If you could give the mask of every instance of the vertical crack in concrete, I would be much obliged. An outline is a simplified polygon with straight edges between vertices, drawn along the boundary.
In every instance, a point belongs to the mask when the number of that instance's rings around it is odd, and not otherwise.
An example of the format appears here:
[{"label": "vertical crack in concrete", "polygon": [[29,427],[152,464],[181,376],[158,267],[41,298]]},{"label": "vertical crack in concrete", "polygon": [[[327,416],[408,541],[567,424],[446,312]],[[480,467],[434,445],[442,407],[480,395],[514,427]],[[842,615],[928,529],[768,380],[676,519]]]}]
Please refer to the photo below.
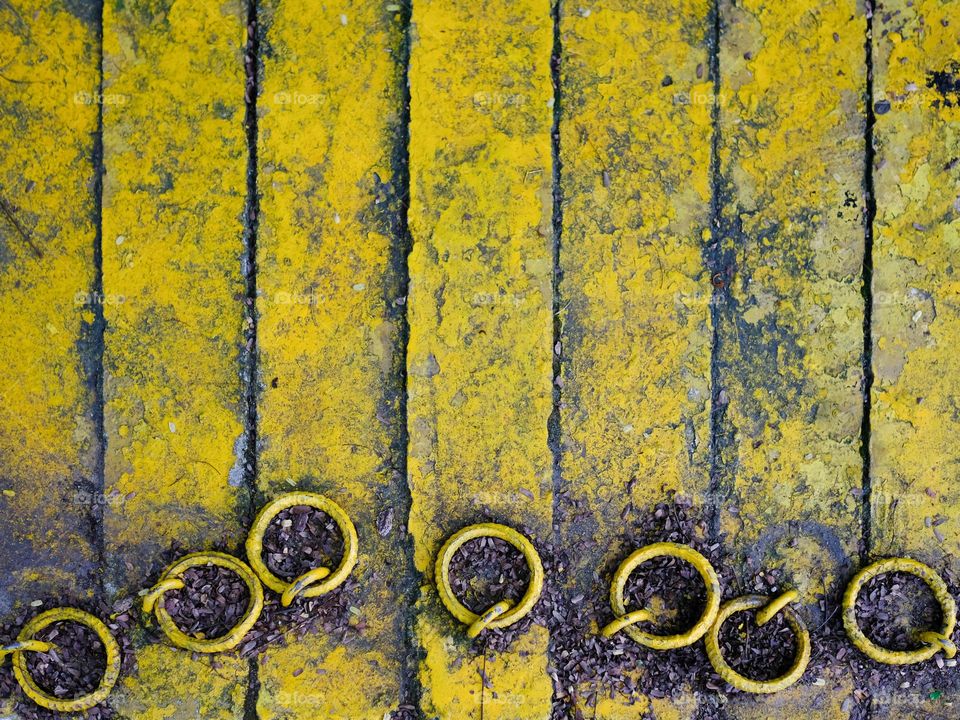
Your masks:
[{"label": "vertical crack in concrete", "polygon": [[[390,276],[385,284],[384,295],[387,316],[396,328],[392,385],[387,388],[384,400],[395,417],[396,430],[393,434],[391,453],[393,459],[394,485],[392,494],[397,504],[397,513],[402,519],[404,529],[409,528],[409,517],[412,505],[412,493],[408,480],[409,446],[409,421],[407,395],[407,371],[409,336],[408,299],[410,280],[409,257],[412,247],[412,239],[409,228],[410,171],[409,166],[410,123],[410,102],[409,72],[412,37],[412,0],[401,2],[400,19],[401,35],[396,72],[396,83],[400,90],[400,115],[397,125],[392,158],[393,222],[389,268]],[[414,544],[412,534],[405,532],[403,540],[403,589],[402,598],[406,612],[398,613],[398,634],[402,638],[399,705],[419,709],[422,696],[419,668],[421,654],[416,633],[416,605],[422,580],[414,563]]]},{"label": "vertical crack in concrete", "polygon": [[103,105],[99,100],[104,95],[104,7],[102,0],[96,6],[98,83],[97,92],[97,126],[94,136],[92,160],[94,174],[93,193],[93,218],[95,230],[93,249],[92,307],[93,319],[86,332],[86,356],[88,380],[92,389],[92,417],[96,442],[91,493],[90,519],[96,566],[96,589],[102,599],[105,595],[104,577],[106,558],[106,540],[104,526],[105,496],[105,464],[107,445],[105,425],[104,363],[106,322],[104,312],[103,237],[103,180],[104,176]]},{"label": "vertical crack in concrete", "polygon": [[[243,488],[247,496],[240,511],[247,525],[252,522],[259,498],[257,485],[258,457],[258,405],[259,375],[257,299],[257,243],[259,224],[257,99],[259,90],[260,51],[260,35],[257,0],[247,0],[247,42],[243,56],[245,75],[244,97],[245,105],[244,127],[246,132],[248,157],[246,178],[247,182],[244,221],[244,247],[243,270],[245,281],[245,293],[243,310],[245,343],[241,357],[245,396],[245,430],[241,461],[243,465]],[[243,712],[243,720],[258,720],[257,705],[260,687],[258,657],[251,657],[248,662],[248,676]]]}]

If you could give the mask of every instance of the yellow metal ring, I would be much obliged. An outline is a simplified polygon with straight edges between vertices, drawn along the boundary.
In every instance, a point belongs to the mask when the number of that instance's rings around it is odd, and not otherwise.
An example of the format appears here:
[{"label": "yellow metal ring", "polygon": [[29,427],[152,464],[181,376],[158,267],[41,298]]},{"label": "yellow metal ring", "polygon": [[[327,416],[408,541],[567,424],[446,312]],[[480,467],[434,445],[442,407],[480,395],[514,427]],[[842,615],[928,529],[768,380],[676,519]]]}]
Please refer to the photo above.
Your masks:
[{"label": "yellow metal ring", "polygon": [[[712,665],[721,678],[734,687],[745,692],[761,694],[778,692],[796,683],[806,670],[811,654],[811,641],[809,632],[803,620],[789,604],[798,600],[799,594],[795,591],[789,591],[772,600],[768,597],[757,595],[742,596],[724,603],[719,612],[705,639],[705,648]],[[756,622],[759,627],[771,620],[779,611],[783,613],[796,638],[797,650],[791,667],[780,677],[769,680],[755,680],[745,677],[732,668],[723,657],[719,640],[719,635],[723,624],[732,614],[757,609]]]},{"label": "yellow metal ring", "polygon": [[[843,601],[843,620],[846,631],[853,644],[870,658],[880,663],[894,665],[912,664],[927,661],[942,649],[949,658],[957,652],[951,639],[956,623],[956,603],[943,579],[929,566],[909,558],[888,558],[876,562],[862,569],[853,577],[844,594]],[[908,573],[920,578],[929,586],[942,609],[943,627],[938,631],[926,631],[918,634],[918,638],[926,646],[915,650],[896,651],[884,648],[872,642],[861,630],[856,617],[856,604],[857,598],[864,585],[876,576],[892,572]]]},{"label": "yellow metal ring", "polygon": [[[476,637],[482,630],[504,628],[518,621],[530,612],[542,593],[544,581],[544,571],[540,557],[530,540],[513,528],[498,523],[482,523],[463,528],[450,537],[441,548],[436,562],[435,571],[436,582],[441,601],[455,618],[468,626],[468,637]],[[515,605],[506,600],[499,602],[479,615],[466,608],[455,596],[449,576],[451,560],[461,547],[469,541],[485,537],[498,538],[509,543],[522,553],[529,569],[529,580],[525,593]]]},{"label": "yellow metal ring", "polygon": [[[265,585],[281,595],[281,601],[284,606],[290,605],[296,596],[317,597],[327,593],[341,585],[348,577],[357,563],[359,542],[356,530],[348,515],[337,503],[319,494],[307,492],[295,492],[280,496],[263,507],[257,515],[246,540],[246,551],[250,565]],[[327,514],[336,522],[344,541],[343,556],[338,566],[332,571],[328,568],[314,568],[290,582],[279,577],[270,571],[263,559],[263,538],[268,526],[280,512],[295,506],[307,506],[315,508]]]},{"label": "yellow metal ring", "polygon": [[[720,582],[716,572],[705,556],[688,546],[670,542],[658,542],[636,550],[620,564],[614,576],[610,593],[610,600],[616,619],[601,631],[606,638],[622,630],[638,643],[657,650],[675,649],[691,645],[704,636],[713,623],[719,609],[721,592]],[[627,611],[625,599],[625,589],[629,577],[638,566],[654,558],[663,556],[676,557],[690,563],[698,571],[706,587],[706,598],[704,611],[697,623],[684,633],[669,635],[659,635],[643,631],[634,626],[638,623],[651,620],[653,616],[649,610]]]},{"label": "yellow metal ring", "polygon": [[[263,589],[258,579],[249,566],[233,556],[217,552],[201,552],[188,554],[167,568],[159,581],[143,598],[144,612],[154,613],[161,628],[175,646],[201,653],[214,653],[229,650],[237,646],[259,618],[263,607]],[[231,571],[240,577],[249,589],[249,600],[244,614],[235,626],[224,635],[214,638],[196,638],[181,631],[163,605],[166,591],[183,588],[182,576],[189,568],[212,566],[221,567]]]},{"label": "yellow metal ring", "polygon": [[[76,608],[54,608],[36,616],[23,627],[14,646],[7,646],[12,650],[14,675],[27,696],[39,706],[58,712],[80,712],[90,709],[107,698],[119,678],[121,661],[119,645],[107,626],[95,616]],[[43,652],[55,648],[54,644],[34,640],[35,635],[47,627],[58,622],[75,622],[83,625],[94,631],[104,646],[106,661],[104,673],[97,688],[91,693],[74,698],[58,698],[44,691],[30,674],[25,653],[29,651]]]}]

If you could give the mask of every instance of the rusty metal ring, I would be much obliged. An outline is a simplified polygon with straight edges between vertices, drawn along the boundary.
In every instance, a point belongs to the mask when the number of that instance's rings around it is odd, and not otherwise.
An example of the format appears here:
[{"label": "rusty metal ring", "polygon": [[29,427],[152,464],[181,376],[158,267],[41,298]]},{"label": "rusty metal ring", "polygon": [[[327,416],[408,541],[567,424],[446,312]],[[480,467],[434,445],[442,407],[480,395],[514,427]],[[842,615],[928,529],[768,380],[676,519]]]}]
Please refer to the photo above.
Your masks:
[{"label": "rusty metal ring", "polygon": [[[7,654],[12,655],[14,676],[26,695],[39,706],[58,712],[83,712],[104,701],[110,694],[120,675],[121,655],[119,645],[107,626],[98,618],[82,610],[64,607],[48,610],[31,619],[21,630],[15,643],[0,648],[0,658]],[[41,688],[30,673],[25,652],[46,652],[55,648],[56,644],[35,640],[36,633],[57,622],[73,622],[81,624],[93,630],[104,646],[106,660],[104,672],[96,689],[90,693],[74,698],[57,698]]]},{"label": "rusty metal ring", "polygon": [[[529,613],[541,595],[544,581],[544,570],[539,555],[530,540],[513,528],[498,523],[482,523],[463,528],[450,537],[441,548],[436,562],[435,571],[436,582],[441,601],[455,618],[468,626],[468,636],[474,638],[485,629],[504,628],[516,622]],[[462,604],[455,596],[449,576],[451,560],[464,544],[471,540],[485,537],[496,538],[506,541],[522,553],[528,566],[530,577],[525,593],[515,605],[509,599],[499,602],[480,614],[474,613]]]},{"label": "rusty metal ring", "polygon": [[[719,676],[732,686],[742,691],[759,694],[778,692],[796,683],[802,676],[808,666],[811,654],[811,641],[809,632],[803,620],[790,605],[799,599],[799,593],[790,589],[774,599],[759,595],[742,596],[724,603],[705,639],[705,648],[711,663]],[[723,657],[719,639],[720,630],[725,621],[737,612],[756,610],[756,622],[759,627],[770,621],[777,613],[782,612],[796,639],[797,649],[793,662],[787,671],[779,677],[769,680],[753,680],[734,670]]]},{"label": "rusty metal ring", "polygon": [[[603,637],[609,637],[622,630],[638,643],[657,650],[675,649],[691,645],[705,635],[713,623],[719,609],[721,592],[720,582],[716,572],[707,558],[689,546],[670,542],[658,542],[636,550],[620,564],[614,576],[610,592],[610,601],[616,619],[601,630]],[[654,558],[662,556],[676,557],[690,563],[698,571],[706,586],[706,599],[704,611],[697,623],[685,632],[671,635],[660,635],[640,630],[635,624],[653,619],[653,614],[647,609],[628,612],[625,599],[625,589],[629,577],[638,566]]]},{"label": "rusty metal ring", "polygon": [[[956,602],[946,584],[936,571],[924,564],[910,558],[887,558],[873,563],[862,569],[853,577],[844,594],[842,605],[844,626],[849,637],[855,646],[872,659],[883,664],[900,665],[924,662],[942,650],[951,659],[956,653],[956,647],[951,638],[955,628],[957,611]],[[925,646],[915,650],[889,650],[874,643],[862,632],[856,617],[856,604],[857,598],[864,585],[876,576],[892,572],[901,572],[913,575],[923,580],[932,591],[942,610],[943,626],[939,631],[928,630],[918,633],[918,638]]]},{"label": "rusty metal ring", "polygon": [[[154,613],[161,628],[175,646],[201,653],[214,653],[229,650],[237,646],[257,621],[263,608],[264,598],[261,583],[249,566],[233,556],[217,552],[200,552],[186,555],[166,569],[158,583],[143,595],[143,608],[146,613]],[[248,587],[250,597],[244,614],[233,628],[223,635],[215,638],[198,638],[182,632],[164,606],[164,596],[167,591],[184,588],[182,576],[190,568],[212,566],[226,568],[239,576]]]},{"label": "rusty metal ring", "polygon": [[[332,500],[320,494],[308,492],[294,492],[280,496],[261,508],[249,532],[246,542],[246,551],[250,565],[265,585],[281,595],[281,601],[284,606],[290,605],[296,596],[317,597],[327,593],[338,587],[347,579],[357,563],[359,543],[355,526],[343,508]],[[338,566],[332,571],[328,568],[314,568],[290,582],[277,576],[267,567],[263,559],[263,538],[268,526],[280,512],[295,506],[309,506],[324,512],[334,520],[340,530],[344,543],[343,555]]]}]

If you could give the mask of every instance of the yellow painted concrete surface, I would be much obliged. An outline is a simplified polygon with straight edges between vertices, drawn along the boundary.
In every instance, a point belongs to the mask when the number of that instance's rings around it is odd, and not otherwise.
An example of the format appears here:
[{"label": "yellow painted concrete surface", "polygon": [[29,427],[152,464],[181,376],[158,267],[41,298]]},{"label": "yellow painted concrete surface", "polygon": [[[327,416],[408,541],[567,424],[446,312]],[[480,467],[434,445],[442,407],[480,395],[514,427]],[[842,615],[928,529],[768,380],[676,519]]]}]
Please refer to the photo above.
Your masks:
[{"label": "yellow painted concrete surface", "polygon": [[[889,111],[878,114],[875,127],[877,211],[874,246],[874,371],[872,468],[874,485],[872,516],[874,549],[877,554],[909,552],[921,559],[959,569],[957,524],[960,520],[959,495],[952,478],[956,457],[953,438],[960,423],[955,416],[956,395],[951,384],[960,369],[954,342],[960,332],[960,314],[954,302],[960,283],[954,263],[960,243],[960,164],[960,107],[927,83],[929,77],[956,62],[960,40],[957,3],[894,3],[898,15],[885,22],[880,15],[875,19],[876,103],[889,103]],[[943,517],[947,522],[933,526],[924,519]]]},{"label": "yellow painted concrete surface", "polygon": [[[876,556],[906,554],[958,574],[960,498],[956,482],[957,383],[960,370],[955,344],[960,331],[960,309],[955,302],[960,284],[957,266],[960,233],[960,99],[937,82],[938,72],[956,81],[960,59],[960,2],[891,2],[874,18],[875,180],[877,211],[874,227],[873,324],[872,466],[871,549]],[[874,718],[955,718],[960,690],[954,682],[937,701],[897,687],[875,699]]]},{"label": "yellow painted concrete surface", "polygon": [[[143,2],[106,3],[104,18],[104,109],[103,271],[107,328],[104,348],[106,453],[104,527],[109,594],[130,594],[150,584],[165,551],[174,543],[191,551],[221,543],[241,545],[240,489],[243,481],[244,389],[240,372],[240,353],[244,343],[243,211],[246,195],[246,137],[243,126],[245,7],[243,2]],[[239,718],[242,712],[247,663],[233,657],[195,659],[181,651],[157,643],[139,650],[140,674],[126,678],[114,701],[126,719],[161,720],[199,716],[212,719]]]},{"label": "yellow painted concrete surface", "polygon": [[[723,529],[736,539],[739,548],[764,564],[786,561],[808,603],[846,571],[841,563],[855,555],[860,532],[858,508],[862,469],[860,453],[863,311],[861,287],[864,235],[863,151],[865,114],[862,99],[866,75],[864,50],[865,18],[854,1],[839,3],[812,0],[800,6],[751,2],[724,5],[720,53],[720,169],[723,185],[720,283],[726,287],[719,305],[718,379],[729,445],[723,448],[721,475],[730,496],[723,501]],[[790,543],[801,538],[822,546],[820,553],[804,546],[805,562],[789,551]]]},{"label": "yellow painted concrete surface", "polygon": [[[592,596],[599,592],[605,610],[608,600],[601,571],[630,552],[623,539],[623,524],[674,490],[703,504],[709,482],[710,277],[703,263],[702,243],[709,226],[713,88],[708,76],[708,39],[712,30],[709,2],[689,0],[682,3],[604,2],[585,13],[567,4],[560,22],[563,53],[561,138],[563,216],[560,296],[562,305],[561,490],[558,518],[563,547],[580,540],[589,544],[572,559],[570,595]],[[609,698],[609,689],[602,686],[573,689],[581,696],[598,693],[596,715],[605,718],[636,717],[649,705],[645,697]],[[588,716],[595,710],[589,701],[578,701]],[[657,717],[670,717],[663,706],[655,711]]]},{"label": "yellow painted concrete surface", "polygon": [[[719,150],[721,185],[721,223],[715,284],[723,288],[718,297],[717,399],[724,415],[720,425],[718,480],[721,526],[736,557],[738,580],[746,589],[758,569],[779,569],[784,587],[799,589],[809,622],[815,627],[827,620],[817,601],[840,591],[857,556],[860,525],[863,318],[862,279],[864,232],[865,17],[859,3],[812,0],[799,3],[725,2],[721,4]],[[827,683],[770,696],[738,698],[729,715],[746,720],[783,712],[788,717],[820,707],[815,717],[847,718],[853,707],[851,673],[822,678],[811,672],[805,680]]]},{"label": "yellow painted concrete surface", "polygon": [[[960,235],[960,4],[955,0],[889,0],[874,13],[859,0],[680,0],[561,2],[557,32],[550,0],[420,0],[399,2],[272,0],[259,1],[256,275],[247,263],[246,0],[106,0],[101,19],[95,2],[0,0],[0,525],[0,622],[38,596],[127,598],[153,581],[171,546],[241,548],[252,503],[299,487],[329,494],[354,517],[361,545],[353,635],[346,644],[320,633],[273,648],[254,665],[233,655],[201,659],[135,633],[138,671],[124,678],[110,700],[125,720],[242,720],[254,709],[261,720],[388,719],[400,703],[418,700],[428,720],[548,720],[553,704],[575,705],[585,718],[670,720],[849,719],[856,678],[842,667],[769,698],[611,698],[602,685],[574,688],[579,697],[599,692],[596,704],[556,697],[547,628],[535,625],[503,654],[483,650],[439,603],[433,584],[434,553],[452,531],[485,518],[517,526],[539,543],[587,541],[569,569],[568,596],[595,594],[605,569],[625,552],[624,521],[674,491],[719,514],[716,527],[735,554],[736,593],[762,568],[777,568],[801,593],[813,628],[822,622],[816,601],[848,578],[866,536],[871,555],[907,554],[957,574],[960,495],[956,489],[958,286]],[[862,514],[863,276],[868,197],[868,48],[873,51],[875,225],[873,229],[870,513]],[[903,687],[883,688],[872,700],[872,718],[954,718],[957,684],[935,699]],[[552,51],[561,48],[559,209],[554,207]],[[256,448],[248,448],[247,371],[256,366]],[[102,111],[102,215],[97,218],[97,132]],[[97,221],[102,227],[102,295],[97,287]],[[97,433],[102,359],[104,447]],[[102,349],[95,326],[101,311],[106,322]],[[246,299],[248,277],[256,277],[257,299]],[[717,86],[710,57],[719,40]]]},{"label": "yellow painted concrete surface", "polygon": [[361,586],[352,623],[364,626],[359,638],[339,647],[339,637],[312,636],[270,652],[260,667],[259,718],[381,719],[399,703],[407,565],[404,557],[405,479],[401,472],[400,366],[398,308],[402,308],[398,278],[390,261],[401,204],[393,188],[393,156],[398,150],[401,115],[401,14],[365,0],[328,5],[286,1],[266,3],[260,14],[261,44],[267,47],[258,102],[260,217],[258,247],[258,329],[262,391],[259,407],[259,488],[266,498],[301,487],[326,494],[347,509],[358,529],[361,555],[355,574]]},{"label": "yellow painted concrete surface", "polygon": [[409,478],[413,504],[409,527],[414,539],[416,568],[427,575],[417,609],[417,636],[426,653],[420,672],[426,716],[446,719],[479,718],[511,720],[545,719],[550,714],[551,683],[545,669],[546,632],[531,632],[509,652],[485,663],[491,687],[482,690],[482,659],[472,655],[464,631],[440,606],[429,575],[438,546],[451,532],[484,516],[528,529],[537,537],[550,532],[552,458],[546,441],[552,385],[551,79],[549,63],[553,37],[549,3],[536,0],[499,0],[478,4],[425,1],[414,4],[409,78],[411,91],[409,223],[411,232],[408,373]]},{"label": "yellow painted concrete surface", "polygon": [[90,101],[98,86],[95,20],[73,15],[63,3],[37,2],[0,6],[0,168],[0,296],[4,317],[0,330],[3,361],[0,365],[0,525],[4,536],[0,558],[0,617],[46,594],[89,597],[96,560],[91,514],[97,440],[91,410],[94,399],[89,385],[90,329],[93,318],[94,197],[87,191],[94,179],[93,140],[97,122],[97,107]]}]

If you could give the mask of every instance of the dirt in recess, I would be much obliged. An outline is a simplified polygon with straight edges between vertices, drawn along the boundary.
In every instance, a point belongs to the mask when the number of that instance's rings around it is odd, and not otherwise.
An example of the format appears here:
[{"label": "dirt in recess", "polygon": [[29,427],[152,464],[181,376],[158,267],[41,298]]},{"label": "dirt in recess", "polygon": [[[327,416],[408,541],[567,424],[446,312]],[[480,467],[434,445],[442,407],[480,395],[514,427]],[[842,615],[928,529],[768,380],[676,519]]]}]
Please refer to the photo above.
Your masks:
[{"label": "dirt in recess", "polygon": [[779,613],[761,627],[757,625],[755,612],[737,612],[726,620],[719,634],[720,646],[727,663],[737,672],[753,680],[763,681],[775,679],[785,674],[791,666],[796,655],[797,641],[783,614]]},{"label": "dirt in recess", "polygon": [[463,544],[450,560],[451,585],[455,596],[474,613],[482,613],[498,602],[508,600],[516,604],[524,594],[529,582],[529,569],[525,559],[520,551],[504,540],[484,537],[471,540]]},{"label": "dirt in recess", "polygon": [[97,688],[106,668],[106,655],[104,645],[93,630],[82,624],[70,621],[66,621],[47,626],[34,637],[38,640],[55,644],[49,652],[27,653],[27,667],[42,689],[60,699],[74,698],[91,693]]},{"label": "dirt in recess", "polygon": [[344,550],[344,540],[335,520],[321,510],[308,506],[294,506],[281,511],[267,527],[263,540],[263,558],[271,572],[284,579],[291,580],[312,569],[323,566],[333,570],[341,561]]},{"label": "dirt in recess", "polygon": [[652,609],[656,618],[650,622],[638,623],[637,628],[661,635],[670,635],[684,632],[698,622],[704,610],[706,601],[706,588],[697,570],[686,561],[673,557],[660,556],[642,563],[632,572],[626,583],[624,594],[627,610]]},{"label": "dirt in recess", "polygon": [[[36,639],[54,643],[57,647],[46,653],[27,653],[26,657],[29,670],[41,688],[57,698],[68,699],[88,694],[98,688],[106,666],[105,649],[102,642],[92,630],[86,626],[72,621],[65,621],[52,624],[38,633]],[[8,623],[0,626],[0,644],[13,641],[25,623],[32,617],[49,608],[65,605],[82,609],[98,617],[105,622],[119,644],[121,651],[121,676],[133,672],[136,668],[132,645],[131,633],[134,625],[133,598],[125,598],[111,606],[100,603],[81,602],[64,602],[63,598],[43,598],[36,607],[31,606],[23,610]],[[14,700],[16,716],[24,720],[73,720],[82,717],[92,720],[115,720],[118,714],[104,702],[81,714],[61,714],[39,707],[26,697],[15,680],[9,660],[0,666],[0,707],[4,699]]]},{"label": "dirt in recess", "polygon": [[162,598],[163,606],[181,631],[196,638],[209,639],[222,637],[237,625],[246,612],[250,601],[250,592],[245,582],[233,570],[215,565],[190,568],[181,575],[185,585],[184,589],[168,591]]},{"label": "dirt in recess", "polygon": [[858,596],[856,605],[858,621],[865,635],[879,646],[894,650],[911,650],[922,647],[916,636],[918,631],[942,627],[942,611],[931,591],[922,579],[908,573],[895,572],[874,577],[864,585]]}]

